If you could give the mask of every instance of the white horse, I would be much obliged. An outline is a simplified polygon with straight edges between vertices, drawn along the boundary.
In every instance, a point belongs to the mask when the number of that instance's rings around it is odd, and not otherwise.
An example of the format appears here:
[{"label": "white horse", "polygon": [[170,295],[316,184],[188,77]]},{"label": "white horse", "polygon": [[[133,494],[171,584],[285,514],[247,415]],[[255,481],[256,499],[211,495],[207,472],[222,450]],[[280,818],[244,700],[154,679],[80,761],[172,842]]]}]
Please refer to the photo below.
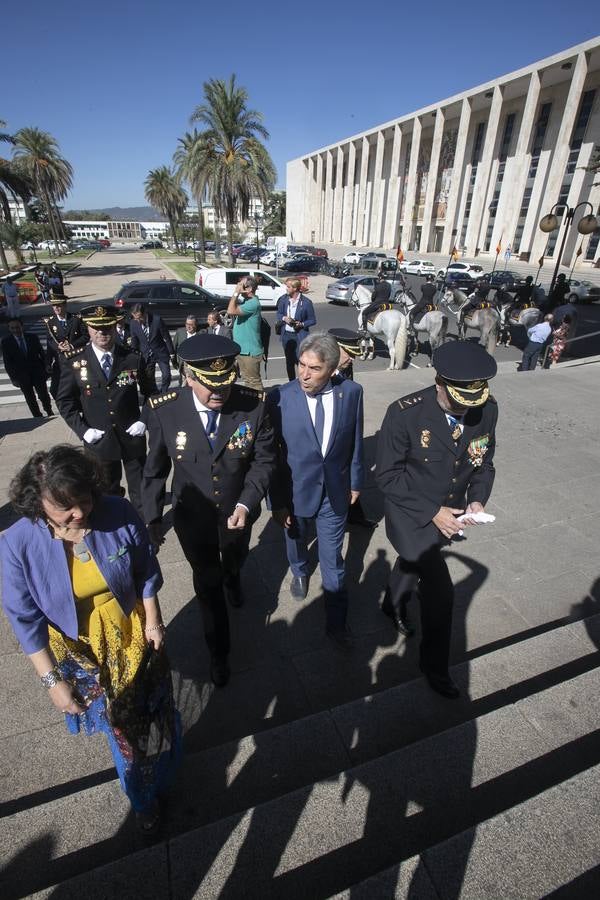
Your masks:
[{"label": "white horse", "polygon": [[[376,314],[373,323],[367,322],[367,329],[369,334],[374,337],[378,337],[386,343],[390,358],[388,370],[401,369],[405,359],[408,343],[408,319],[407,315],[396,309],[382,311]],[[359,284],[356,288],[351,298],[351,303],[359,309],[358,326],[362,331],[362,311],[371,301],[371,293],[369,289]],[[374,355],[374,346],[363,349],[364,358],[372,359]],[[406,293],[397,294],[394,302],[398,302],[404,298],[410,299]]]},{"label": "white horse", "polygon": [[522,326],[527,329],[537,323],[541,316],[541,312],[537,307],[533,306],[518,310],[513,311],[509,317],[507,316],[511,303],[502,304],[500,312],[499,335],[499,343],[507,346],[511,343],[510,330],[510,326]]},{"label": "white horse", "polygon": [[[462,322],[459,328],[459,339],[464,339],[466,335],[466,329],[470,328],[480,332],[479,342],[490,354],[494,355],[498,337],[498,331],[500,316],[496,309],[492,308],[477,309],[467,316],[462,318]],[[467,295],[458,289],[448,289],[444,293],[443,302],[447,309],[459,319],[461,311],[468,299]]]},{"label": "white horse", "polygon": [[[429,342],[432,354],[441,345],[445,342],[448,324],[448,316],[440,309],[428,311],[421,316],[418,322],[412,324],[417,336],[416,344],[418,344],[421,334],[426,335],[420,340],[428,340]],[[409,314],[416,304],[416,300],[412,294],[405,293],[403,299],[399,302],[404,312]]]}]

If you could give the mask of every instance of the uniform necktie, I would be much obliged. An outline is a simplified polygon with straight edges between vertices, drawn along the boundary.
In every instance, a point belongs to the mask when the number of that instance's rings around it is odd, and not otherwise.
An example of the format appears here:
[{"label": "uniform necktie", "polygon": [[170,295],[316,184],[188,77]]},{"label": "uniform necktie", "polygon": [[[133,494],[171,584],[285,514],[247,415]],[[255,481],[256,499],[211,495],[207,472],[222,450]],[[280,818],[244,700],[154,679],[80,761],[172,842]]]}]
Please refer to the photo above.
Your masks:
[{"label": "uniform necktie", "polygon": [[108,380],[110,373],[112,362],[110,353],[104,353],[101,359],[101,367],[106,378]]},{"label": "uniform necktie", "polygon": [[212,450],[213,446],[216,439],[217,423],[219,412],[216,410],[207,410],[207,421],[205,427],[206,434]]},{"label": "uniform necktie", "polygon": [[461,423],[460,419],[449,414],[448,413],[449,426],[453,428],[452,433],[452,438],[455,442],[459,440],[462,434]]},{"label": "uniform necktie", "polygon": [[316,398],[315,420],[314,427],[315,433],[320,447],[322,448],[323,443],[325,420],[325,416],[322,395],[318,394]]}]

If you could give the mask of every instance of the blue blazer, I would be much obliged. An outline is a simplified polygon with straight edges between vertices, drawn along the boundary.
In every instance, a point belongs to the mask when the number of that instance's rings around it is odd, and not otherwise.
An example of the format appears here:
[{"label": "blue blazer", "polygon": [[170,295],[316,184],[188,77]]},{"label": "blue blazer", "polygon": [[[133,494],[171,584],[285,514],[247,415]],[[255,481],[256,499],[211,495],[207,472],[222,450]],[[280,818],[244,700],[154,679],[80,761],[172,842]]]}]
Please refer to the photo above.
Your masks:
[{"label": "blue blazer", "polygon": [[[53,624],[70,638],[78,639],[78,628],[76,608],[66,554],[62,542],[53,538],[45,522],[21,518],[0,536],[0,559],[2,570],[2,597],[4,609],[15,634],[25,653],[30,654],[48,647],[48,623]],[[102,496],[96,505],[89,519],[91,531],[84,541],[124,614],[129,616],[138,600],[156,595],[163,582],[161,571],[144,525],[129,501],[116,496]]]},{"label": "blue blazer", "polygon": [[332,379],[333,393],[333,423],[328,447],[323,457],[315,434],[305,394],[296,380],[275,389],[268,396],[267,403],[279,450],[278,466],[270,491],[272,509],[287,508],[298,517],[312,517],[318,512],[324,489],[336,515],[344,515],[348,509],[351,490],[361,491],[364,481],[363,436],[363,395],[362,386],[334,375]]},{"label": "blue blazer", "polygon": [[160,317],[151,313],[147,313],[148,338],[147,338],[142,325],[143,324],[132,318],[129,323],[131,348],[140,352],[146,361],[152,358],[168,361],[170,357],[174,355],[174,350],[169,331]]},{"label": "blue blazer", "polygon": [[[286,343],[289,339],[295,339],[299,345],[303,339],[308,336],[309,328],[316,325],[316,317],[313,304],[310,299],[300,293],[294,319],[303,323],[303,329],[294,333],[286,331],[284,326],[280,336],[282,343]],[[279,298],[277,302],[277,312],[276,317],[279,322],[288,314],[289,297],[286,293]]]}]

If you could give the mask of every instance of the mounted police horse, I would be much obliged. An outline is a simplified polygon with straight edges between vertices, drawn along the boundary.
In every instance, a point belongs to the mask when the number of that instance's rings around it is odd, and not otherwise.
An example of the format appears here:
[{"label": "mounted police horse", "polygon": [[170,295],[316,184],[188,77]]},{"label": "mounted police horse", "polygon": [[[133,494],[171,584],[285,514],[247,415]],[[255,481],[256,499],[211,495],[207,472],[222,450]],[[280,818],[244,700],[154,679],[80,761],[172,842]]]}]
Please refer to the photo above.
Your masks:
[{"label": "mounted police horse", "polygon": [[[378,337],[386,343],[390,358],[388,370],[401,369],[406,355],[408,343],[408,320],[407,315],[397,308],[383,310],[375,315],[373,322],[367,322],[367,330],[372,337]],[[371,290],[359,283],[352,294],[351,303],[359,309],[358,322],[359,329],[362,329],[362,311],[371,301]],[[375,356],[374,344],[372,340],[364,340],[362,359],[371,359]],[[404,298],[411,299],[407,292],[399,293],[394,298],[394,302],[400,303]]]},{"label": "mounted police horse", "polygon": [[[417,322],[413,322],[413,327],[416,333],[416,343],[417,347],[420,340],[424,341],[428,339],[432,355],[439,346],[445,342],[448,324],[448,317],[445,312],[436,307],[425,312]],[[416,304],[416,301],[412,293],[406,293],[403,298],[399,303],[403,311],[408,315]]]},{"label": "mounted police horse", "polygon": [[538,322],[541,316],[540,310],[533,304],[517,309],[512,310],[509,317],[508,312],[513,303],[506,303],[501,306],[499,328],[499,334],[498,343],[508,346],[511,342],[510,326],[523,326],[526,330]]},{"label": "mounted police horse", "polygon": [[[476,309],[470,314],[464,317],[458,331],[458,336],[460,340],[466,339],[466,330],[470,328],[480,332],[479,343],[493,356],[497,342],[500,316],[496,309],[492,308]],[[445,307],[459,319],[461,310],[468,300],[467,295],[459,289],[453,289],[449,288],[444,295],[443,300]]]}]

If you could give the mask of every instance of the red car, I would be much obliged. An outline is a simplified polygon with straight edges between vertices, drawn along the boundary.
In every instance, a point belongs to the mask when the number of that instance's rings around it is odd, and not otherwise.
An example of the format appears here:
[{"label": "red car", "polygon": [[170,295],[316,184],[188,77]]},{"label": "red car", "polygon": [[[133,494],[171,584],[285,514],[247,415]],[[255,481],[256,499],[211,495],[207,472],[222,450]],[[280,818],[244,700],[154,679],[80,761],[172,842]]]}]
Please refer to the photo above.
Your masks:
[{"label": "red car", "polygon": [[108,239],[98,239],[98,243],[100,243],[103,247],[107,248],[110,247],[111,243]]}]

